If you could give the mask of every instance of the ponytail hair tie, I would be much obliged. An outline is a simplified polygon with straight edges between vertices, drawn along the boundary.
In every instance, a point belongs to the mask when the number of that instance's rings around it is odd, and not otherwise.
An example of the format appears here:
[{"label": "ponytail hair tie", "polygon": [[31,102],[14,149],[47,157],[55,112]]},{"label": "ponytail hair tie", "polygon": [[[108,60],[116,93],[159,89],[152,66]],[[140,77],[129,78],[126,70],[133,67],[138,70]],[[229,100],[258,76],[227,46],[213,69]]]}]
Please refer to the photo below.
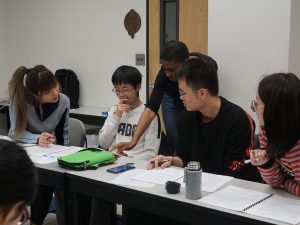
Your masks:
[{"label": "ponytail hair tie", "polygon": [[28,73],[26,73],[23,78],[23,84],[25,88],[26,86],[26,79],[28,75],[26,74]]},{"label": "ponytail hair tie", "polygon": [[25,88],[26,86],[26,80],[29,73],[30,73],[31,69],[26,69],[23,79],[23,84]]}]

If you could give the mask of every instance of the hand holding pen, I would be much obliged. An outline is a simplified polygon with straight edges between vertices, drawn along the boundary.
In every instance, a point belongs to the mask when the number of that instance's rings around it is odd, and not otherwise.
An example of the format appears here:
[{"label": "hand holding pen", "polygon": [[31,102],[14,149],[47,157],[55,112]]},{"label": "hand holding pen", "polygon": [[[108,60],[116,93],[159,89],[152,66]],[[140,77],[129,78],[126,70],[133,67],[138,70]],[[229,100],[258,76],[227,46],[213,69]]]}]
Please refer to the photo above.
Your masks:
[{"label": "hand holding pen", "polygon": [[159,155],[149,160],[147,164],[147,169],[149,170],[157,167],[166,168],[171,166],[172,157],[171,156],[167,156]]},{"label": "hand holding pen", "polygon": [[264,164],[268,162],[269,160],[268,156],[267,158],[266,150],[254,149],[256,150],[250,150],[250,156],[251,164],[257,166],[263,165]]},{"label": "hand holding pen", "polygon": [[53,144],[55,141],[55,136],[52,134],[45,132],[43,132],[38,139],[38,145],[42,147],[48,147],[48,145]]}]

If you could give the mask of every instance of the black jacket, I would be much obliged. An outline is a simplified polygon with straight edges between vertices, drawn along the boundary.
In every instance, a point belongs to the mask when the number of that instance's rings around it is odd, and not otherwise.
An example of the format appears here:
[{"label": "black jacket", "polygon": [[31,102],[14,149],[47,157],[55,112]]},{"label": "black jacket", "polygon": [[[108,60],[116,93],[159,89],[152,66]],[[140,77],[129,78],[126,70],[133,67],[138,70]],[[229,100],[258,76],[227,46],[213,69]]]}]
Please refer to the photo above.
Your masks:
[{"label": "black jacket", "polygon": [[249,180],[260,180],[258,171],[255,167],[249,164],[245,166],[244,161],[249,155],[249,149],[253,148],[254,121],[251,118],[242,108],[228,101],[224,98],[220,97],[221,101],[221,106],[218,114],[214,120],[207,123],[202,122],[202,114],[199,112],[193,112],[183,111],[178,122],[178,149],[177,156],[183,160],[184,166],[190,161],[199,161],[203,170],[203,171],[216,174],[227,175]]}]

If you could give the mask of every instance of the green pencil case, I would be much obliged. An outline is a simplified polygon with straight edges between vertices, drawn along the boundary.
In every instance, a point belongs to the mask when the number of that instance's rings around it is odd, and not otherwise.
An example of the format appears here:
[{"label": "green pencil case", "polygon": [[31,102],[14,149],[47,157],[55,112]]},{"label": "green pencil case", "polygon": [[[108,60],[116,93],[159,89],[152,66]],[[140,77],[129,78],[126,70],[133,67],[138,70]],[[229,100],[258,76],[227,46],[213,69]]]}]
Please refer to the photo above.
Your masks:
[{"label": "green pencil case", "polygon": [[96,169],[100,166],[112,163],[115,161],[115,157],[113,153],[101,149],[93,148],[87,148],[78,152],[70,154],[70,155],[60,157],[57,159],[60,167],[73,170],[79,170]]}]

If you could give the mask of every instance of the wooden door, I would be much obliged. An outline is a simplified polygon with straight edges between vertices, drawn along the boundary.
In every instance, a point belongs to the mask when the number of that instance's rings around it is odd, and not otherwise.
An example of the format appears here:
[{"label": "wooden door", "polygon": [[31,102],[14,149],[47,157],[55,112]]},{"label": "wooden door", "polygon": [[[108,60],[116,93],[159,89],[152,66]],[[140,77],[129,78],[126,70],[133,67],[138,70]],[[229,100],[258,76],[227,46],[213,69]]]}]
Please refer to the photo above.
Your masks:
[{"label": "wooden door", "polygon": [[207,55],[208,41],[208,0],[180,0],[179,3],[179,40],[183,42],[187,45],[190,52],[199,52]]},{"label": "wooden door", "polygon": [[[178,32],[179,40],[184,42],[188,47],[190,52],[200,52],[207,55],[208,41],[208,0],[178,0],[178,9],[179,13],[178,24]],[[149,90],[149,86],[154,83],[157,73],[160,68],[159,60],[160,50],[162,46],[160,46],[160,36],[161,38],[160,29],[160,0],[148,0],[147,4],[148,10],[148,31],[147,44],[148,48],[147,67],[147,90]],[[151,88],[147,94],[147,98],[151,92]],[[162,121],[162,115],[161,118]]]}]

